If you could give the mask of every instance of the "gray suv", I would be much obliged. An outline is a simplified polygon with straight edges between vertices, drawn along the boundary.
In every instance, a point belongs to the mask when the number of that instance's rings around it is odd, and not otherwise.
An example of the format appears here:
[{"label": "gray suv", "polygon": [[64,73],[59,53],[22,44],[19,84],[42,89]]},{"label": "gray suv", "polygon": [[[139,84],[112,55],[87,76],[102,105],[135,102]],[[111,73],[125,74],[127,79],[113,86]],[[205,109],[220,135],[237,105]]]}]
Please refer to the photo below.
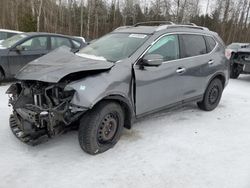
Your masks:
[{"label": "gray suv", "polygon": [[134,121],[143,116],[162,110],[182,105],[191,102],[197,102],[199,108],[206,111],[210,111],[216,108],[221,98],[223,90],[228,83],[229,75],[229,63],[225,56],[225,46],[219,36],[206,28],[193,25],[177,25],[165,22],[157,26],[149,26],[145,23],[119,28],[97,40],[81,50],[77,53],[72,53],[69,49],[62,47],[26,65],[16,76],[19,82],[11,85],[7,92],[10,96],[9,103],[13,108],[13,113],[10,117],[10,127],[17,138],[28,144],[35,145],[73,128],[77,128],[79,133],[79,142],[82,149],[92,155],[104,152],[114,146],[120,138],[124,127],[130,129]]}]

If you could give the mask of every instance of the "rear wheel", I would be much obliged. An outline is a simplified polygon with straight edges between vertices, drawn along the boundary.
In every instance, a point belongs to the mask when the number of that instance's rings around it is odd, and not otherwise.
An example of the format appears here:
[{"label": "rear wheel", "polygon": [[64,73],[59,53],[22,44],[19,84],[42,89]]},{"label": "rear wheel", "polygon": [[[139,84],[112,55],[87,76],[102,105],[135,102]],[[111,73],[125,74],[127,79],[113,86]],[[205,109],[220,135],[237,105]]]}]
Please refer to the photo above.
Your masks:
[{"label": "rear wheel", "polygon": [[123,129],[124,123],[124,113],[121,107],[118,103],[112,102],[105,102],[100,103],[89,112],[83,117],[80,123],[79,132],[78,139],[79,137],[79,143],[82,149],[86,152],[93,155],[104,152],[113,147],[118,141],[121,135]]},{"label": "rear wheel", "polygon": [[207,88],[202,101],[197,103],[198,107],[203,110],[207,111],[211,111],[215,109],[218,105],[220,101],[222,95],[223,89],[223,85],[220,79],[215,78],[215,79],[211,81],[211,82]]},{"label": "rear wheel", "polygon": [[235,79],[237,79],[239,77],[240,73],[240,71],[237,64],[233,64],[230,69],[230,78]]},{"label": "rear wheel", "polygon": [[5,76],[2,70],[0,68],[0,83],[4,80]]}]

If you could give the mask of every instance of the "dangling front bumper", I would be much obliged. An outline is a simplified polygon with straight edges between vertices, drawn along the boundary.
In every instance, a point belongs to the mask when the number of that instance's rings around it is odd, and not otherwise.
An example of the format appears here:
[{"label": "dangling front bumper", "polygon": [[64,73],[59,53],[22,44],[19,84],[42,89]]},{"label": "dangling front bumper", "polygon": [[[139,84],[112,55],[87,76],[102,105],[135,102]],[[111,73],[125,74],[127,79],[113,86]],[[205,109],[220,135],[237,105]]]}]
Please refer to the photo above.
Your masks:
[{"label": "dangling front bumper", "polygon": [[34,146],[47,141],[49,138],[48,134],[46,134],[46,130],[42,130],[35,132],[33,132],[33,135],[31,132],[27,133],[23,131],[20,127],[20,124],[18,124],[17,120],[14,116],[13,113],[11,116],[10,114],[9,123],[10,127],[14,135],[21,141],[29,145],[30,145]]}]

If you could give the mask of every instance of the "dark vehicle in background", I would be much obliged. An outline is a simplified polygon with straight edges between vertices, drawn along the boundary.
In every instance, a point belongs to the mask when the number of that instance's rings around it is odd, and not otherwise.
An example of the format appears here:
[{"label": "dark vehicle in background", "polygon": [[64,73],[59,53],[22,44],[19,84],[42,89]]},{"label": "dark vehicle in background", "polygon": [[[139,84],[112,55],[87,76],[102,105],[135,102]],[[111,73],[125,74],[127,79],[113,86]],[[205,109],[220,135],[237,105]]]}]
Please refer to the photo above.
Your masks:
[{"label": "dark vehicle in background", "polygon": [[228,46],[227,45],[226,54],[227,58],[230,59],[230,77],[234,79],[236,79],[238,78],[240,74],[250,74],[250,44],[248,43],[233,43]]},{"label": "dark vehicle in background", "polygon": [[197,102],[199,108],[206,111],[210,111],[216,108],[219,103],[224,89],[228,82],[229,76],[229,63],[225,56],[225,46],[217,33],[210,31],[206,28],[192,25],[177,25],[166,22],[156,22],[163,25],[155,26],[146,26],[142,23],[131,26],[119,28],[92,43],[75,54],[64,48],[60,48],[26,65],[16,76],[18,83],[11,85],[6,93],[10,96],[9,103],[13,108],[13,113],[10,117],[10,127],[16,137],[27,144],[35,145],[47,139],[64,132],[76,126],[79,128],[79,142],[82,149],[90,154],[96,154],[104,152],[114,146],[120,138],[124,127],[130,129],[134,121],[141,117],[154,113],[161,110],[183,105],[192,102]]},{"label": "dark vehicle in background", "polygon": [[9,38],[17,34],[19,34],[23,32],[13,30],[1,29],[0,30],[0,43],[8,38]]},{"label": "dark vehicle in background", "polygon": [[82,48],[85,44],[82,40],[76,39],[72,37],[57,34],[45,33],[21,33],[5,40],[0,44],[0,81],[7,79],[14,78],[15,74],[29,62],[38,58],[46,54],[59,47],[64,46],[70,47],[72,51],[75,52]]}]

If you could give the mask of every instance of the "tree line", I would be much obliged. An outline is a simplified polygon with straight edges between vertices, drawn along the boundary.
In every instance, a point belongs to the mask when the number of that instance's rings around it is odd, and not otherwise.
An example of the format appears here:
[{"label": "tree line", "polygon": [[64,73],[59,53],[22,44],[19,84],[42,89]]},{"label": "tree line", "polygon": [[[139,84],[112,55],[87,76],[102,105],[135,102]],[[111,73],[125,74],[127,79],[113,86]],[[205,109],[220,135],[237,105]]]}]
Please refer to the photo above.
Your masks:
[{"label": "tree line", "polygon": [[[194,23],[208,28],[219,33],[219,34],[227,44],[233,42],[250,42],[250,23],[249,18],[250,4],[250,0],[207,0],[205,5],[201,0],[115,0],[0,0],[0,28],[13,29],[27,32],[34,31],[40,31],[58,33],[78,36],[82,36],[88,39],[95,39],[107,33],[120,26],[127,25],[131,25],[140,22],[157,20],[164,21],[162,20],[172,21],[176,23]],[[206,12],[202,11],[202,7],[206,6]]]}]

